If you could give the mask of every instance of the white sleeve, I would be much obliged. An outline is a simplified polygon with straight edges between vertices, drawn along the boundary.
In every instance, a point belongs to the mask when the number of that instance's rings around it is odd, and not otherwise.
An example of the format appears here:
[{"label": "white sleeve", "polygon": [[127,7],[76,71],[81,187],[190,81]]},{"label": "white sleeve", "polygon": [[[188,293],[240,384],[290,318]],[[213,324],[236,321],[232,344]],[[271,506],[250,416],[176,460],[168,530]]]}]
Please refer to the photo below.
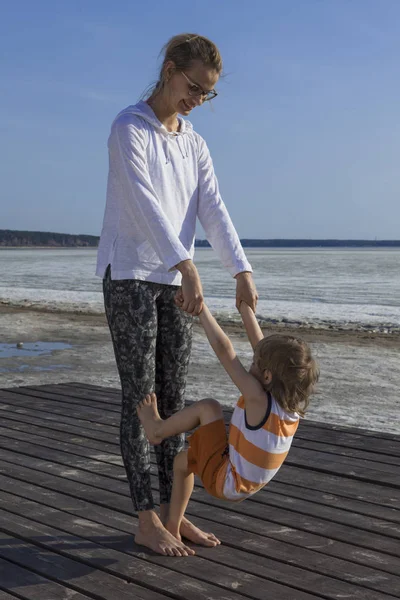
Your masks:
[{"label": "white sleeve", "polygon": [[199,149],[199,187],[198,218],[205,231],[207,238],[219,257],[223,265],[233,277],[244,270],[252,272],[252,268],[246,257],[238,236],[224,203],[219,192],[218,182],[215,174],[211,157],[206,144],[200,136]]},{"label": "white sleeve", "polygon": [[165,266],[169,270],[178,263],[191,257],[181,242],[174,228],[165,214],[152,184],[149,174],[145,149],[146,145],[144,133],[129,120],[119,118],[114,125],[110,140],[110,150],[116,152],[121,171],[121,176],[127,210],[132,216]]}]

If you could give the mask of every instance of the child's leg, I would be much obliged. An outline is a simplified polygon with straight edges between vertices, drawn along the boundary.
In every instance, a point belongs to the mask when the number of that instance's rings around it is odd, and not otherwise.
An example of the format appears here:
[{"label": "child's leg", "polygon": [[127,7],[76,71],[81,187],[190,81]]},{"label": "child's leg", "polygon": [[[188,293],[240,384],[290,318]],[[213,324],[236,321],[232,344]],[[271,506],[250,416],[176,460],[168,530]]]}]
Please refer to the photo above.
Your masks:
[{"label": "child's leg", "polygon": [[168,519],[165,528],[177,538],[180,539],[180,526],[194,487],[194,474],[188,472],[187,451],[182,451],[175,457],[174,464],[174,470],[172,491]]},{"label": "child's leg", "polygon": [[211,399],[207,399],[196,402],[190,406],[186,407],[169,418],[162,420],[158,412],[156,395],[153,393],[146,396],[144,400],[139,403],[137,410],[139,418],[145,430],[147,436],[150,443],[154,444],[158,444],[165,438],[189,431],[200,425],[205,425],[224,417],[223,416],[221,405],[215,400]]},{"label": "child's leg", "polygon": [[168,519],[165,525],[166,529],[180,541],[182,536],[197,544],[212,547],[220,544],[220,541],[211,533],[204,532],[198,528],[184,517],[185,512],[193,490],[194,484],[194,473],[188,472],[187,451],[182,451],[175,457],[174,464],[174,473],[172,491],[169,514]]}]

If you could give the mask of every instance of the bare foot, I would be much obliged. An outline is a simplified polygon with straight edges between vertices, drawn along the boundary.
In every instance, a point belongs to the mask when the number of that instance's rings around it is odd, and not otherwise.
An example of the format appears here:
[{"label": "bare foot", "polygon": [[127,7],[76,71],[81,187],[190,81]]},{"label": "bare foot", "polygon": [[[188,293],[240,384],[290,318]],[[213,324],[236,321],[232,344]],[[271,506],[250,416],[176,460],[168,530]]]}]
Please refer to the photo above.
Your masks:
[{"label": "bare foot", "polygon": [[154,445],[161,444],[162,438],[157,435],[157,426],[162,420],[159,414],[157,406],[157,399],[156,394],[152,393],[148,395],[138,404],[137,411],[138,416],[144,429],[149,442]]},{"label": "bare foot", "polygon": [[166,529],[172,533],[179,539],[183,537],[196,544],[205,546],[210,547],[214,547],[221,544],[221,541],[213,534],[204,532],[197,527],[187,519],[183,517],[180,527],[179,536],[176,536],[174,532],[174,529],[171,524],[166,523]]},{"label": "bare foot", "polygon": [[193,555],[196,553],[181,541],[176,538],[160,524],[159,526],[154,524],[145,530],[139,529],[135,537],[135,542],[140,545],[145,546],[150,549],[159,554],[171,556],[188,556]]}]

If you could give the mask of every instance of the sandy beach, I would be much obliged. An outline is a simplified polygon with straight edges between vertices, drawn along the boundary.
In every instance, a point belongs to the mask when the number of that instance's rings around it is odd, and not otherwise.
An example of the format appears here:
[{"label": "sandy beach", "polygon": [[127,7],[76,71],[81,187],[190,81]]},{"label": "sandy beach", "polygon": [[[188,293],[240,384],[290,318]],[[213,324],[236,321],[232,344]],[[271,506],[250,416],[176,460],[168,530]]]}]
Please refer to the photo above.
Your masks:
[{"label": "sandy beach", "polygon": [[[310,343],[320,364],[321,379],[308,413],[309,419],[396,433],[400,433],[400,418],[398,404],[400,384],[400,336],[346,331],[284,329],[277,327],[263,332],[295,331]],[[0,363],[0,388],[35,385],[74,381],[120,388],[109,332],[104,315],[60,313],[11,308],[0,305],[0,340],[3,345]],[[233,405],[238,396],[237,390],[210,351],[209,344],[200,326],[196,322],[194,330],[193,349],[187,388],[187,398],[193,400],[211,396],[228,405]],[[224,326],[244,364],[249,365],[252,355],[244,330],[240,327]],[[40,355],[36,352],[17,352],[16,345],[23,342],[24,347],[41,342],[66,344],[63,349],[45,353]]]}]

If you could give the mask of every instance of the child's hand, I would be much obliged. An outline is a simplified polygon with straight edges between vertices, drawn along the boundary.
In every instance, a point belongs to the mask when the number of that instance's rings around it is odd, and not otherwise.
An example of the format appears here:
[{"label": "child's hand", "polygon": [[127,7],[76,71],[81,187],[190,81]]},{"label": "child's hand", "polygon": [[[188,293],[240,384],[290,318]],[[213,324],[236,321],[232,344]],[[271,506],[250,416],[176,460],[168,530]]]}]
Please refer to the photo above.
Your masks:
[{"label": "child's hand", "polygon": [[176,293],[175,296],[174,301],[176,306],[177,306],[180,308],[182,308],[183,302],[184,301],[183,294],[181,286]]},{"label": "child's hand", "polygon": [[[177,307],[183,310],[184,297],[183,296],[182,288],[179,288],[175,295],[174,302]],[[200,314],[202,311],[202,307],[200,311],[198,314]]]}]

